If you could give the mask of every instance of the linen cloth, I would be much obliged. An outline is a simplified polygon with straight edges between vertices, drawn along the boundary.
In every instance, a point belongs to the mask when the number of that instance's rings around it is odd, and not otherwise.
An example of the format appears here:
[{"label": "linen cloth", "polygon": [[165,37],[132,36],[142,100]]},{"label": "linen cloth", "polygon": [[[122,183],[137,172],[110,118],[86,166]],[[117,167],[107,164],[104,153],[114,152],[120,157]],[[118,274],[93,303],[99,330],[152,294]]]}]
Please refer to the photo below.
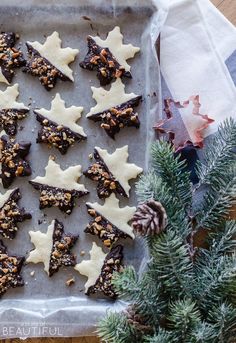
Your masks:
[{"label": "linen cloth", "polygon": [[[215,132],[218,126],[226,117],[236,117],[236,29],[215,7],[209,0],[169,0],[170,6],[167,19],[161,33],[161,42],[160,59],[162,78],[162,95],[163,99],[169,97],[175,100],[184,101],[193,95],[199,95],[201,104],[200,113],[207,114],[216,121],[205,131],[205,137]],[[174,109],[175,114],[179,116],[178,129],[187,130],[190,140],[192,137],[192,129],[196,125],[199,118],[191,115],[192,111],[191,105],[183,109]]]}]

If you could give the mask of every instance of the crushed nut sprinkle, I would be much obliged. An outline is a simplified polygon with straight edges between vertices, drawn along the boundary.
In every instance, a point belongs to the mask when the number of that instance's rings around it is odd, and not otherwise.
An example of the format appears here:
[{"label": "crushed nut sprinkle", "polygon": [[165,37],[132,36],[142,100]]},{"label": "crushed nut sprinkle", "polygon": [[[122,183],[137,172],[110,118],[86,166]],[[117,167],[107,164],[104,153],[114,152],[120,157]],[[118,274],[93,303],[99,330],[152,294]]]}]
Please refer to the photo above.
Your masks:
[{"label": "crushed nut sprinkle", "polygon": [[19,109],[21,110],[15,109],[4,109],[0,110],[0,126],[5,130],[8,135],[13,136],[17,133],[17,121],[25,118],[28,111],[28,109]]},{"label": "crushed nut sprinkle", "polygon": [[14,139],[9,139],[7,135],[3,135],[0,139],[0,149],[1,153],[0,162],[2,166],[1,174],[0,176],[2,180],[3,186],[4,188],[8,188],[11,184],[16,176],[21,176],[19,177],[27,176],[31,175],[31,169],[29,163],[25,158],[29,152],[31,143],[27,142],[21,142],[17,143]]},{"label": "crushed nut sprinkle", "polygon": [[57,80],[57,79],[61,79],[63,81],[70,81],[70,79],[63,74],[54,66],[46,59],[41,56],[38,51],[35,50],[31,45],[27,43],[27,47],[29,56],[29,61],[26,62],[26,66],[21,70],[24,72],[29,73],[34,76],[38,77],[40,82],[45,88],[45,89],[49,91],[55,87]]},{"label": "crushed nut sprinkle", "polygon": [[15,48],[14,46],[18,37],[12,32],[2,32],[0,35],[0,66],[3,74],[6,79],[10,84],[12,80],[14,75],[14,68],[17,68],[25,65],[25,60],[21,51]]},{"label": "crushed nut sprinkle", "polygon": [[128,197],[127,196],[120,184],[114,177],[110,172],[103,161],[102,160],[96,150],[95,149],[94,156],[96,162],[91,165],[84,173],[84,175],[94,181],[98,181],[97,192],[99,198],[104,198],[109,197],[112,192],[122,195],[126,197]]},{"label": "crushed nut sprinkle", "polygon": [[55,223],[53,235],[53,245],[51,253],[50,261],[49,266],[49,276],[51,276],[56,272],[58,271],[61,266],[75,266],[76,262],[76,255],[72,254],[70,251],[76,242],[78,238],[78,234],[77,236],[73,236],[72,234],[65,234],[64,232],[64,228],[63,224],[56,220],[55,219]]},{"label": "crushed nut sprinkle", "polygon": [[69,215],[72,211],[74,207],[75,203],[75,197],[81,197],[84,195],[88,193],[89,192],[82,192],[73,190],[71,191],[60,188],[47,186],[47,185],[40,184],[33,181],[29,181],[29,182],[35,189],[40,191],[40,209],[48,208],[53,207],[51,206],[57,207],[63,212]]},{"label": "crushed nut sprinkle", "polygon": [[102,240],[103,244],[108,248],[111,248],[114,244],[119,238],[125,238],[129,237],[129,236],[112,224],[105,218],[98,213],[92,208],[90,208],[87,204],[88,212],[94,219],[89,223],[84,231],[85,232],[94,235],[98,236],[98,238]]},{"label": "crushed nut sprinkle", "polygon": [[112,280],[113,275],[115,272],[119,272],[122,270],[123,248],[120,244],[115,247],[113,247],[106,257],[104,264],[102,268],[101,273],[95,284],[88,289],[87,294],[91,294],[99,292],[103,292],[107,297],[114,298],[118,297],[111,282]]},{"label": "crushed nut sprinkle", "polygon": [[71,278],[66,281],[66,285],[69,286],[73,285],[75,282],[75,278],[73,278],[75,277]]},{"label": "crushed nut sprinkle", "polygon": [[73,145],[75,142],[79,142],[87,138],[78,134],[70,130],[70,129],[57,124],[45,118],[41,115],[36,112],[38,111],[34,111],[36,114],[37,121],[39,121],[42,126],[42,128],[39,132],[38,134],[37,143],[45,143],[55,147],[64,155],[67,151],[69,147]]},{"label": "crushed nut sprinkle", "polygon": [[101,128],[105,129],[106,133],[112,138],[114,139],[116,134],[120,131],[121,128],[126,127],[134,127],[139,128],[140,124],[139,117],[138,119],[138,114],[134,111],[134,107],[138,106],[142,98],[143,97],[139,96],[127,102],[115,107],[109,109],[103,112],[95,114],[87,118],[96,122],[101,121]]},{"label": "crushed nut sprinkle", "polygon": [[17,223],[22,222],[27,219],[31,219],[31,214],[25,212],[24,207],[22,210],[17,204],[18,200],[22,197],[21,196],[19,189],[16,189],[10,196],[9,198],[0,210],[0,234],[5,238],[13,239],[17,233],[18,229]]},{"label": "crushed nut sprinkle", "polygon": [[102,48],[98,46],[92,37],[88,36],[87,38],[88,44],[88,52],[84,60],[80,63],[80,67],[84,69],[91,70],[97,70],[97,76],[102,86],[109,84],[112,80],[116,78],[120,78],[123,76],[130,78],[132,77],[130,72],[126,71],[124,67],[119,64],[108,48]]},{"label": "crushed nut sprinkle", "polygon": [[10,256],[8,255],[7,250],[2,241],[0,241],[0,295],[3,295],[9,288],[13,288],[21,286],[25,285],[24,284],[24,282],[20,275],[20,272],[24,261],[24,257]]}]

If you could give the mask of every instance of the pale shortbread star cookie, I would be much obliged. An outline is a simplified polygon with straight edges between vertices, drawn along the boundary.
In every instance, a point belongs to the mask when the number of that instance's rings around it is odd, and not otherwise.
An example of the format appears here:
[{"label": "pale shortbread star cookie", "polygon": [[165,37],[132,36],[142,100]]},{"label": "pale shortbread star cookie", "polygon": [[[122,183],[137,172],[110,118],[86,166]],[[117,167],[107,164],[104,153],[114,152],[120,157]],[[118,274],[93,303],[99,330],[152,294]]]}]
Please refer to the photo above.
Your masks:
[{"label": "pale shortbread star cookie", "polygon": [[38,51],[41,56],[45,58],[60,71],[63,75],[67,76],[70,80],[74,81],[73,72],[68,65],[75,60],[76,55],[79,53],[79,49],[73,49],[69,47],[63,49],[61,46],[62,41],[61,40],[58,32],[54,31],[51,35],[47,37],[45,42],[42,44],[36,41],[32,42],[26,42],[30,45],[37,51]]},{"label": "pale shortbread star cookie", "polygon": [[87,37],[88,45],[88,50],[87,54],[84,59],[80,64],[81,68],[89,70],[97,70],[97,76],[100,82],[101,86],[105,86],[113,81],[111,80],[123,77],[132,78],[130,71],[131,67],[127,62],[128,59],[133,58],[136,53],[141,49],[130,44],[123,44],[123,36],[120,31],[120,29],[117,25],[110,33],[109,31],[107,38],[104,40],[97,36],[95,37],[89,36]]},{"label": "pale shortbread star cookie", "polygon": [[79,50],[70,48],[69,47],[65,48],[61,48],[61,40],[59,36],[58,32],[54,31],[51,35],[47,37],[45,42],[42,44],[36,41],[34,42],[27,42],[26,45],[28,50],[29,60],[27,60],[26,65],[22,70],[22,71],[38,77],[41,83],[48,91],[55,87],[58,78],[64,81],[74,81],[72,69],[68,65],[75,60],[75,56],[78,54]]},{"label": "pale shortbread star cookie", "polygon": [[93,293],[102,292],[107,296],[114,298],[117,296],[114,289],[111,281],[114,273],[120,271],[122,267],[121,263],[123,256],[123,247],[120,245],[115,246],[117,247],[112,248],[108,254],[105,254],[101,248],[94,242],[90,251],[90,260],[85,260],[75,266],[75,270],[88,278],[87,282],[85,284],[85,294],[89,295]]},{"label": "pale shortbread star cookie", "polygon": [[40,209],[54,206],[59,208],[63,212],[70,214],[73,209],[75,204],[74,201],[76,197],[80,197],[89,193],[83,184],[78,183],[78,180],[82,174],[80,165],[72,166],[64,170],[56,162],[49,158],[48,164],[45,168],[45,176],[37,176],[34,180],[29,181],[35,189],[40,191]]},{"label": "pale shortbread star cookie", "polygon": [[70,252],[71,249],[74,245],[79,236],[73,236],[73,235],[64,233],[64,227],[62,223],[55,219],[49,226],[46,233],[39,231],[29,231],[30,238],[35,247],[35,249],[30,252],[28,257],[26,260],[27,263],[43,263],[45,272],[50,276],[57,272],[61,266],[75,266],[76,262],[75,255]]},{"label": "pale shortbread star cookie", "polygon": [[99,237],[103,241],[104,245],[110,248],[119,238],[124,238],[129,237],[134,239],[134,235],[132,227],[129,224],[136,210],[136,207],[131,207],[127,206],[123,207],[119,207],[119,201],[113,193],[109,196],[111,197],[106,198],[103,205],[96,202],[94,203],[87,202],[86,205],[88,209],[88,213],[94,218],[87,226],[85,230],[86,233],[90,233]]},{"label": "pale shortbread star cookie", "polygon": [[65,154],[70,146],[74,144],[76,141],[79,142],[83,140],[87,137],[82,127],[76,123],[81,118],[81,114],[84,108],[75,106],[67,107],[65,105],[65,101],[61,99],[60,95],[61,94],[57,93],[51,104],[51,109],[49,110],[43,108],[34,110],[37,119],[40,123],[42,125],[42,129],[39,131],[37,141],[39,143],[45,143],[52,146],[56,147],[62,154]]},{"label": "pale shortbread star cookie", "polygon": [[129,193],[130,189],[129,180],[137,177],[137,176],[144,170],[133,163],[127,162],[129,156],[128,151],[128,145],[118,148],[112,153],[108,153],[108,151],[99,147],[95,147],[94,152],[94,157],[97,161],[89,167],[84,173],[88,177],[93,180],[98,182],[97,190],[99,198],[104,198],[109,196],[112,192],[117,193],[126,197],[129,197]]},{"label": "pale shortbread star cookie", "polygon": [[32,182],[52,187],[59,188],[66,190],[70,190],[70,191],[74,190],[82,192],[86,192],[85,186],[83,184],[79,184],[78,181],[79,177],[82,175],[81,170],[82,169],[80,165],[72,166],[66,169],[65,170],[61,169],[60,165],[51,159],[49,159],[48,164],[45,168],[45,176],[37,176],[35,179],[31,180]]},{"label": "pale shortbread star cookie", "polygon": [[1,127],[5,130],[8,135],[15,135],[17,132],[17,121],[22,119],[26,117],[26,114],[29,110],[29,108],[27,107],[22,103],[16,101],[17,97],[19,96],[18,85],[19,84],[15,84],[15,85],[7,87],[5,91],[0,91],[0,127]]},{"label": "pale shortbread star cookie", "polygon": [[127,62],[128,59],[133,58],[136,53],[140,51],[140,47],[136,47],[131,44],[123,44],[123,35],[121,34],[120,27],[116,26],[113,30],[109,32],[106,39],[104,40],[97,36],[93,37],[92,35],[92,37],[97,44],[101,47],[106,48],[108,48],[119,63],[120,65],[124,67],[126,71],[130,71],[131,67],[130,66]]},{"label": "pale shortbread star cookie", "polygon": [[88,279],[86,283],[85,284],[85,292],[87,292],[90,286],[93,286],[96,282],[99,277],[103,265],[105,260],[106,255],[100,247],[94,242],[93,243],[92,248],[90,251],[90,260],[85,260],[78,264],[76,264],[75,269],[76,270],[81,274],[87,277]]},{"label": "pale shortbread star cookie", "polygon": [[133,99],[139,97],[139,96],[134,93],[125,93],[125,86],[122,82],[121,79],[117,79],[116,81],[111,84],[111,86],[110,90],[106,90],[102,87],[97,88],[95,87],[91,87],[93,100],[94,99],[95,100],[97,104],[93,107],[91,108],[89,113],[85,116],[88,117],[88,118],[93,115],[102,112],[106,111],[112,108],[116,107]]}]

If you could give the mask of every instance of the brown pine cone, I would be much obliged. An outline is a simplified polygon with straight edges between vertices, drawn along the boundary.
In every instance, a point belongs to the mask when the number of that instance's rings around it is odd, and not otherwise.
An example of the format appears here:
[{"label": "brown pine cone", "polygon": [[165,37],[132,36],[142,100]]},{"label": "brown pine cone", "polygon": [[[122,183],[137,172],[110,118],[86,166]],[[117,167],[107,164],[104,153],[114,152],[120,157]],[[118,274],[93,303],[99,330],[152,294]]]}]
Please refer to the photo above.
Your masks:
[{"label": "brown pine cone", "polygon": [[132,221],[132,225],[137,234],[144,235],[148,235],[152,236],[153,235],[158,234],[164,230],[167,224],[167,217],[166,212],[164,208],[161,203],[152,199],[148,201],[139,205],[133,217]]},{"label": "brown pine cone", "polygon": [[137,308],[134,303],[133,305],[129,305],[126,310],[126,315],[128,323],[135,327],[136,330],[141,332],[144,333],[150,332],[151,328],[151,326],[147,325],[145,320],[143,316],[139,314],[138,313]]}]

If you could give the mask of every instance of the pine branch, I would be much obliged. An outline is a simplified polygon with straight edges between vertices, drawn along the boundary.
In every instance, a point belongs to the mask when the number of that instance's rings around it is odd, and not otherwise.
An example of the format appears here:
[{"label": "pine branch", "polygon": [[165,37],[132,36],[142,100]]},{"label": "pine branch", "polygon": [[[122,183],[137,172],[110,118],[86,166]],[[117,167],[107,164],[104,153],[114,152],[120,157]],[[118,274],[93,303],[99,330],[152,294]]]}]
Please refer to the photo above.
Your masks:
[{"label": "pine branch", "polygon": [[236,259],[234,255],[230,256],[225,255],[221,256],[221,257],[217,255],[215,250],[206,251],[202,249],[197,256],[194,270],[195,274],[195,282],[192,286],[195,294],[195,298],[200,309],[201,309],[207,314],[209,310],[213,306],[217,303],[222,302],[226,298],[234,295],[236,291]]},{"label": "pine branch", "polygon": [[203,321],[204,322],[199,323],[193,331],[189,343],[211,343],[215,342],[216,343],[215,340],[217,336],[217,330],[214,326],[213,324],[210,324]]},{"label": "pine branch", "polygon": [[105,318],[100,321],[99,326],[97,333],[100,338],[106,342],[113,343],[141,343],[139,337],[135,331],[134,327],[128,323],[126,316],[122,313],[118,314],[119,313],[109,313]]},{"label": "pine branch", "polygon": [[192,276],[192,263],[190,257],[188,253],[188,249],[183,243],[182,238],[175,233],[167,230],[167,232],[155,237],[155,241],[154,241],[152,246],[151,253],[153,260],[149,267],[152,274],[153,272],[153,277],[162,284],[166,291],[168,291],[173,294],[179,294],[179,295],[184,293],[189,294],[191,289],[189,288]]},{"label": "pine branch", "polygon": [[116,290],[116,291],[119,295],[120,296],[125,298],[129,297],[131,301],[132,300],[135,299],[136,295],[139,290],[138,279],[135,269],[131,266],[125,268],[122,272],[114,274],[112,282]]},{"label": "pine branch", "polygon": [[231,254],[235,252],[236,250],[236,221],[232,220],[227,222],[226,221],[225,225],[222,230],[218,230],[217,232],[211,232],[208,239],[208,243],[211,247],[211,251],[213,252],[214,250],[215,258],[217,259],[226,254]]},{"label": "pine branch", "polygon": [[190,180],[190,173],[186,169],[186,161],[180,161],[180,156],[175,156],[173,148],[170,144],[164,141],[157,141],[152,145],[151,150],[152,166],[157,175],[159,175],[163,181],[168,187],[173,198],[178,202],[181,207],[187,211],[191,205],[192,197],[192,186]]},{"label": "pine branch", "polygon": [[236,308],[235,308],[229,304],[223,303],[218,306],[216,306],[210,311],[209,316],[209,320],[214,326],[217,333],[214,342],[221,343],[231,342],[235,342],[236,328]]},{"label": "pine branch", "polygon": [[[133,268],[129,267],[119,274],[114,275],[113,284],[120,295],[125,297],[131,302],[132,307],[130,312],[119,314],[109,314],[107,318],[102,321],[99,331],[101,337],[108,343],[231,343],[235,342],[236,325],[236,221],[228,221],[232,207],[236,202],[236,170],[235,157],[233,151],[236,145],[236,124],[232,119],[223,124],[205,156],[205,161],[198,166],[199,186],[206,184],[207,188],[205,196],[196,210],[192,211],[192,192],[189,174],[185,170],[185,164],[175,157],[172,148],[167,143],[161,142],[154,144],[151,151],[153,166],[153,170],[143,176],[137,185],[137,194],[141,202],[152,199],[160,201],[165,208],[168,218],[168,224],[163,233],[146,238],[151,257],[146,270],[142,276],[138,276]],[[194,250],[195,254],[191,256],[189,237],[194,237],[194,233],[202,228],[208,230],[208,237],[204,243],[208,248],[199,248]],[[149,332],[142,329],[148,327]]]},{"label": "pine branch", "polygon": [[191,299],[185,299],[183,300],[178,300],[171,304],[169,308],[170,314],[168,318],[170,323],[169,325],[176,334],[180,338],[179,341],[184,343],[188,343],[192,335],[192,331],[201,323],[201,314],[196,305]]},{"label": "pine branch", "polygon": [[207,229],[216,229],[221,226],[228,217],[232,209],[232,207],[236,202],[236,166],[234,166],[225,171],[224,175],[219,175],[214,177],[212,181],[211,187],[206,194],[202,203],[201,208],[196,211],[196,219],[197,223],[196,227],[196,231],[202,228]]},{"label": "pine branch", "polygon": [[162,319],[163,315],[167,310],[168,305],[166,301],[166,297],[165,291],[160,283],[153,277],[152,273],[148,271],[149,272],[145,273],[139,283],[139,290],[135,297],[136,298],[135,302],[141,314],[148,319],[149,323],[155,327],[160,324],[160,320]]},{"label": "pine branch", "polygon": [[153,336],[148,336],[144,337],[143,343],[172,343],[179,342],[176,338],[172,332],[164,330],[165,329],[159,329],[157,334]]},{"label": "pine branch", "polygon": [[190,225],[188,216],[186,216],[186,213],[182,206],[179,202],[177,198],[173,197],[173,193],[171,189],[163,182],[162,178],[154,173],[154,170],[141,177],[139,181],[136,185],[136,193],[138,197],[139,202],[144,202],[151,199],[161,202],[165,209],[167,214],[170,229],[172,229],[177,232],[180,232],[184,239],[188,236],[191,231],[191,227]]},{"label": "pine branch", "polygon": [[134,303],[137,309],[142,316],[148,317],[149,323],[155,326],[159,323],[160,316],[164,312],[167,307],[166,302],[162,295],[162,290],[159,284],[154,280],[152,278],[150,274],[146,273],[143,275],[141,280],[139,280],[135,271],[133,267],[126,267],[123,272],[115,274],[112,282],[119,296],[123,297]]},{"label": "pine branch", "polygon": [[223,174],[228,168],[235,160],[236,134],[236,122],[232,118],[226,120],[221,124],[217,133],[213,137],[207,147],[205,154],[204,161],[199,161],[196,170],[197,174],[199,178],[199,183],[197,187],[199,187],[204,184],[210,184],[213,178],[220,173]]}]

